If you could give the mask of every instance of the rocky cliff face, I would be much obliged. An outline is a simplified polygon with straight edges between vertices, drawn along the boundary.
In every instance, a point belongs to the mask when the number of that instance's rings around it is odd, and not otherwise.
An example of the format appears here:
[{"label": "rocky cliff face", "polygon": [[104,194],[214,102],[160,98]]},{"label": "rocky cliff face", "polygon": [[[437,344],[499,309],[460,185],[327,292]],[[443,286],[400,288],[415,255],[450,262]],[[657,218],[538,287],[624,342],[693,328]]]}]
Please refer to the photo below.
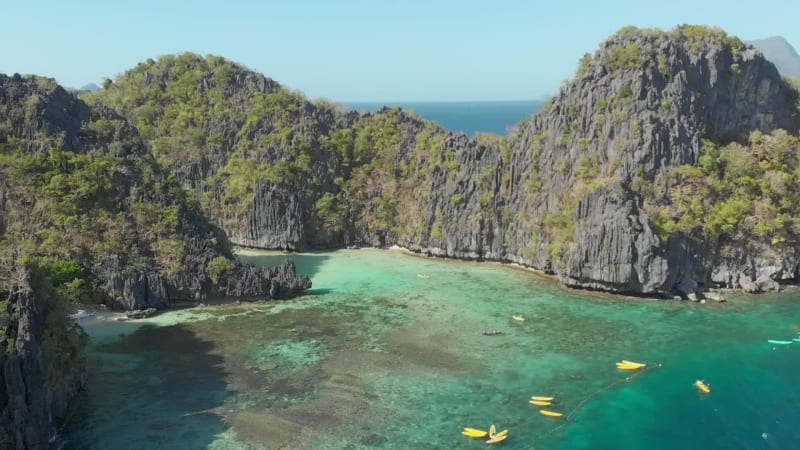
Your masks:
[{"label": "rocky cliff face", "polygon": [[621,31],[584,59],[576,79],[565,85],[549,106],[521,125],[505,141],[477,143],[465,140],[455,146],[459,170],[450,177],[433,177],[425,207],[425,231],[420,235],[398,234],[397,241],[410,248],[434,255],[512,261],[553,273],[569,286],[639,294],[685,295],[712,287],[730,287],[756,291],[771,288],[797,277],[796,230],[787,231],[790,239],[777,246],[764,236],[678,232],[662,236],[647,207],[654,182],[674,168],[699,165],[705,139],[716,143],[745,142],[752,131],[797,130],[796,94],[779,76],[774,67],[753,49],[717,31],[692,27],[667,32],[631,29]]},{"label": "rocky cliff face", "polygon": [[4,448],[31,449],[53,449],[62,448],[63,444],[57,431],[55,419],[64,413],[70,400],[84,385],[86,376],[81,357],[81,351],[84,341],[82,329],[68,319],[39,279],[33,284],[30,271],[23,267],[12,268],[12,281],[3,287],[5,292],[12,292],[7,300],[2,302],[4,311],[0,312],[0,336],[3,344],[0,348],[0,365],[2,372],[0,379],[0,446]]},{"label": "rocky cliff face", "polygon": [[[553,269],[567,285],[633,293],[685,293],[713,286],[721,277],[711,280],[715,267],[732,266],[737,274],[718,284],[728,287],[745,287],[754,274],[752,264],[722,262],[720,239],[712,236],[672,236],[667,239],[659,238],[644,207],[644,189],[668,168],[699,164],[703,139],[722,143],[746,140],[751,131],[797,130],[798,122],[791,89],[780,77],[772,64],[750,47],[719,32],[696,27],[684,27],[667,33],[654,30],[625,29],[608,40],[593,55],[585,56],[576,79],[566,85],[550,106],[521,126],[513,154],[522,173],[521,182],[535,175],[542,180],[538,190],[513,196],[514,209],[529,211],[546,221],[566,212],[573,219],[532,228],[544,236],[537,247],[549,249]],[[787,245],[788,273],[779,274],[782,279],[794,278],[793,250]],[[527,241],[530,228],[521,227],[511,242]],[[567,223],[574,229],[568,236],[558,236],[557,227]],[[538,260],[548,259],[540,249]],[[522,255],[518,246],[512,253]]]},{"label": "rocky cliff face", "polygon": [[[796,279],[795,231],[787,188],[778,182],[746,199],[731,190],[728,179],[747,177],[723,161],[752,139],[752,132],[798,131],[797,93],[756,50],[719,30],[684,25],[670,32],[626,28],[604,42],[596,52],[583,58],[578,73],[549,104],[506,137],[484,135],[474,139],[452,133],[411,114],[392,109],[358,116],[325,104],[314,104],[271,81],[221,59],[182,55],[140,65],[89,100],[116,108],[141,130],[157,150],[175,138],[190,148],[180,156],[160,149],[155,152],[197,194],[207,212],[229,233],[233,242],[251,247],[297,249],[356,244],[379,246],[397,244],[431,255],[484,260],[513,261],[554,274],[570,286],[640,294],[682,295],[718,286],[758,290]],[[708,191],[707,201],[692,204],[680,183],[694,167],[693,183]],[[781,178],[793,186],[793,174],[755,163],[762,178]],[[181,122],[173,112],[191,105],[212,108]],[[720,162],[715,170],[700,166],[703,158]],[[769,195],[769,204],[753,200],[758,195]],[[735,205],[726,202],[726,196],[738,199]],[[232,98],[221,105],[213,99]]]},{"label": "rocky cliff face", "polygon": [[340,160],[329,156],[330,145],[325,139],[334,128],[347,126],[357,114],[338,111],[331,105],[311,103],[299,94],[291,92],[273,80],[218,57],[205,58],[187,53],[140,64],[102,91],[85,97],[93,105],[107,104],[124,114],[151,144],[155,156],[215,217],[233,243],[253,247],[290,249],[340,245],[338,239],[315,232],[319,228],[313,207],[321,192],[334,190],[334,177],[341,172]]},{"label": "rocky cliff face", "polygon": [[248,267],[236,262],[225,244],[226,240],[185,197],[178,185],[160,168],[134,128],[113,111],[101,105],[92,108],[48,79],[0,76],[0,145],[3,151],[1,188],[7,232],[2,235],[3,243],[9,245],[20,239],[33,248],[32,255],[77,261],[90,271],[104,301],[111,306],[128,309],[166,306],[174,300],[201,301],[207,296],[244,296],[254,298],[270,298],[278,292],[288,296],[311,285],[308,279],[294,275],[294,265],[288,264],[277,271]]}]

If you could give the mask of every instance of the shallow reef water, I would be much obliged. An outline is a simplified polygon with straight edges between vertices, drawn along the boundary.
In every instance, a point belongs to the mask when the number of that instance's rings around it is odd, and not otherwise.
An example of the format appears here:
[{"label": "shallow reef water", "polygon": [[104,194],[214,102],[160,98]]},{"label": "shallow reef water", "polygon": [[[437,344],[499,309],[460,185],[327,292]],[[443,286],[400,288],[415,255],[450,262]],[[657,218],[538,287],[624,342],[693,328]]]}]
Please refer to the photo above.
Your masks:
[{"label": "shallow reef water", "polygon": [[[800,300],[797,293],[733,298],[723,305],[601,296],[563,289],[552,281],[526,271],[497,265],[427,259],[390,251],[364,249],[289,255],[271,252],[241,252],[241,260],[268,266],[288,257],[294,259],[300,272],[310,275],[315,286],[307,295],[290,301],[198,307],[172,311],[137,322],[94,321],[85,326],[93,340],[89,351],[90,383],[80,408],[69,418],[67,432],[70,448],[227,449],[350,449],[485,448],[484,442],[460,435],[463,427],[508,429],[507,449],[793,449],[800,440],[800,383],[800,343],[773,347],[766,339],[793,339],[800,330]],[[547,418],[527,401],[535,395],[556,397],[550,409],[564,413],[565,418]],[[646,362],[647,369],[634,373],[616,370],[615,362],[624,359]],[[692,383],[703,378],[713,387],[710,394],[700,393]],[[498,336],[483,336],[484,329],[501,331]]]}]

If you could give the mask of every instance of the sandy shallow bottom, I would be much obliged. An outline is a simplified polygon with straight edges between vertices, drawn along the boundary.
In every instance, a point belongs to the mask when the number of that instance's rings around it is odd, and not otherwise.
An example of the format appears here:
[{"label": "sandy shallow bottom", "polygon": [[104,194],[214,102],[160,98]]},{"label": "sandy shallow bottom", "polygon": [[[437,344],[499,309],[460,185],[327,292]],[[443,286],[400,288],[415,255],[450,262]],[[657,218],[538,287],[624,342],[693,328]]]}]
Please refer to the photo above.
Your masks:
[{"label": "sandy shallow bottom", "polygon": [[[739,299],[721,306],[589,297],[560,289],[551,282],[523,271],[498,266],[426,259],[375,249],[292,255],[300,272],[310,275],[315,285],[306,297],[282,303],[213,306],[175,311],[134,323],[96,321],[86,326],[93,340],[89,355],[90,385],[82,407],[69,421],[68,435],[72,448],[354,449],[485,448],[484,442],[460,436],[462,427],[510,429],[504,449],[681,448],[792,448],[798,441],[800,347],[773,348],[765,340],[797,337],[800,312],[797,294]],[[545,418],[527,400],[534,395],[557,397],[552,409],[569,416],[569,420]],[[617,371],[613,363],[624,358],[646,361],[652,369],[638,374]],[[238,256],[255,264],[273,265],[287,255],[249,251]],[[700,395],[691,384],[702,377],[713,387],[712,395]],[[500,336],[482,336],[482,330],[501,330]]]}]

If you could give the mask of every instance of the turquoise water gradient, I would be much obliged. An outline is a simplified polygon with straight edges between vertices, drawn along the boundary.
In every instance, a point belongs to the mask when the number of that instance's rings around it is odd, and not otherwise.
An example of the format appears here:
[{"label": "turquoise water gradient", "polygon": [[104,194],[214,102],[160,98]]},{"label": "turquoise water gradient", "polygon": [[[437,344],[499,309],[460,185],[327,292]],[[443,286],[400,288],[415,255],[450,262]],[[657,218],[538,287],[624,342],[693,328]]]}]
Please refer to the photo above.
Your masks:
[{"label": "turquoise water gradient", "polygon": [[[795,338],[800,325],[800,305],[795,294],[738,298],[721,305],[611,298],[570,291],[526,271],[494,265],[425,259],[392,251],[350,250],[292,256],[301,272],[311,275],[315,286],[306,297],[286,302],[202,307],[170,312],[136,323],[95,322],[86,328],[94,340],[89,354],[91,372],[85,407],[70,421],[69,442],[76,448],[350,449],[487,448],[482,441],[461,436],[462,427],[509,429],[507,449],[792,449],[800,444],[800,344],[773,348],[765,340]],[[526,401],[533,395],[557,397],[551,409],[564,412],[568,420],[544,417]],[[623,358],[645,361],[651,369],[635,374],[621,372],[613,364]],[[239,256],[252,263],[272,265],[287,255],[248,252]],[[714,388],[710,395],[700,394],[692,383],[702,377]],[[485,337],[481,330],[502,330],[501,336]],[[523,314],[525,321],[512,320],[513,314]]]}]

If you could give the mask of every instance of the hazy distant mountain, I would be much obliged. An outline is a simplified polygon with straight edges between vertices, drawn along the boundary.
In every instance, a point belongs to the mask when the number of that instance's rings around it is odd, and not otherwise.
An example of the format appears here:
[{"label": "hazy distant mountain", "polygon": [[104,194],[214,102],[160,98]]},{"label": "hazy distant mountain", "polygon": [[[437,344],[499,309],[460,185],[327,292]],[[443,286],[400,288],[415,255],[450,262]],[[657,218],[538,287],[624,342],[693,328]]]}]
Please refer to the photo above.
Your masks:
[{"label": "hazy distant mountain", "polygon": [[95,92],[101,89],[101,87],[94,83],[90,83],[83,86],[78,90],[80,91],[84,91]]},{"label": "hazy distant mountain", "polygon": [[95,92],[101,89],[102,88],[94,83],[90,83],[85,85],[78,89],[72,87],[64,86],[65,90],[71,93],[74,93],[86,91],[91,92]]},{"label": "hazy distant mountain", "polygon": [[791,44],[784,38],[780,36],[775,36],[764,39],[748,41],[760,50],[761,50],[765,57],[775,64],[781,75],[800,77],[800,56]]}]

